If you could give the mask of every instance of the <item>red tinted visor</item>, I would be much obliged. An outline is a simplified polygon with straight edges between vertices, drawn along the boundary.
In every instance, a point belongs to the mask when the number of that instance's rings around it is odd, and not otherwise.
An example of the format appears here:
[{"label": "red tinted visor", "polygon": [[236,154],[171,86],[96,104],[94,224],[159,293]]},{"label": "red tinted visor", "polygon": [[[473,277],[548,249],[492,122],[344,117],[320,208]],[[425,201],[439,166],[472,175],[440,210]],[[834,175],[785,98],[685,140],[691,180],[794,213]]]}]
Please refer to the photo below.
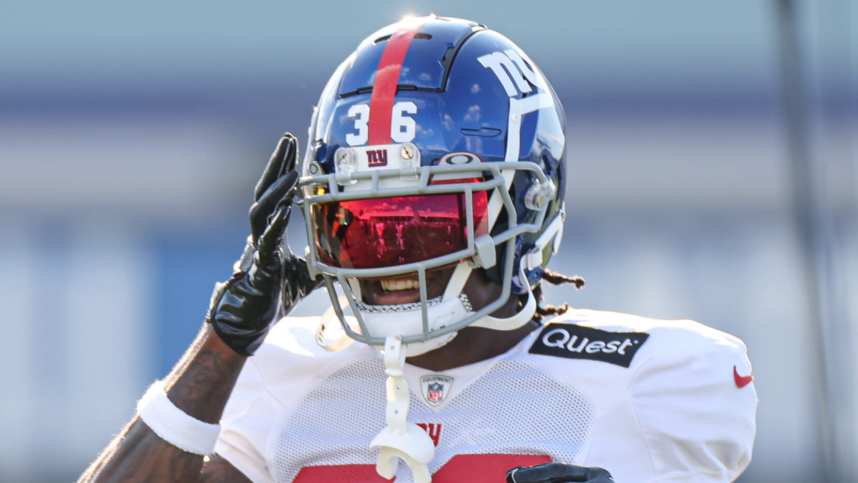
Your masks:
[{"label": "red tinted visor", "polygon": [[[466,194],[462,193],[415,195],[328,202],[313,205],[311,212],[315,228],[315,242],[321,262],[341,268],[377,268],[395,266],[418,262],[450,254],[467,248],[467,235]],[[487,233],[487,191],[474,191],[472,195],[475,237]]]}]

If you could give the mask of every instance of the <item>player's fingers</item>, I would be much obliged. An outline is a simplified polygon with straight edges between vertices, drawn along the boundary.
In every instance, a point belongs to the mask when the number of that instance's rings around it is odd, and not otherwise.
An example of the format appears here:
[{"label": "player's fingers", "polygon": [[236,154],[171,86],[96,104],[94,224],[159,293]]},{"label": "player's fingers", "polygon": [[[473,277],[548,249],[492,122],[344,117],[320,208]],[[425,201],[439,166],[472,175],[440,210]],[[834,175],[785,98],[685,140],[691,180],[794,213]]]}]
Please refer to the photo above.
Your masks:
[{"label": "player's fingers", "polygon": [[249,216],[253,235],[256,240],[259,237],[269,223],[269,217],[275,210],[278,204],[288,204],[297,180],[297,173],[293,171],[275,181],[263,195],[251,207],[249,211]]},{"label": "player's fingers", "polygon": [[276,180],[269,188],[259,199],[253,206],[254,213],[266,214],[271,214],[276,206],[282,202],[288,201],[287,197],[291,195],[297,181],[298,176],[296,171],[291,171]]},{"label": "player's fingers", "polygon": [[291,212],[291,205],[278,207],[272,216],[270,222],[261,236],[257,244],[257,252],[260,264],[264,266],[270,265],[274,260],[281,239],[287,225],[289,216]]},{"label": "player's fingers", "polygon": [[286,132],[280,139],[254,189],[254,200],[258,200],[266,192],[273,182],[286,172],[285,167],[285,161],[290,158],[294,160],[297,147],[297,140],[293,134]]},{"label": "player's fingers", "polygon": [[612,475],[606,470],[602,468],[595,467],[590,469],[590,481],[594,483],[614,483]]},{"label": "player's fingers", "polygon": [[[590,468],[588,468],[558,463],[550,463],[524,468],[517,468],[509,472],[507,481],[513,483],[555,483],[578,482],[592,482]],[[603,480],[595,480],[601,483]]]},{"label": "player's fingers", "polygon": [[291,149],[287,150],[284,159],[283,166],[281,171],[281,175],[296,170],[296,162],[299,149],[297,138],[291,133],[286,134],[291,137],[292,140]]}]

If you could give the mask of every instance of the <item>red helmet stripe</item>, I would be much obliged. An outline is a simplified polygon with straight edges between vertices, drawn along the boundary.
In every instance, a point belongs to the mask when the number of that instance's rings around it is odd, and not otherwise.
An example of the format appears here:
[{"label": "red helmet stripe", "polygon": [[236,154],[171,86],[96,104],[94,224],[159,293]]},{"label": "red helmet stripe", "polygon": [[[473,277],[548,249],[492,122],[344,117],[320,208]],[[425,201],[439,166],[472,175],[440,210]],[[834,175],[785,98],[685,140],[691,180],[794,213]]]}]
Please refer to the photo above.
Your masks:
[{"label": "red helmet stripe", "polygon": [[376,71],[370,102],[368,145],[385,144],[390,144],[392,140],[390,135],[393,103],[395,98],[402,65],[412,40],[422,24],[422,21],[405,22],[403,27],[394,33],[388,41],[383,52]]}]

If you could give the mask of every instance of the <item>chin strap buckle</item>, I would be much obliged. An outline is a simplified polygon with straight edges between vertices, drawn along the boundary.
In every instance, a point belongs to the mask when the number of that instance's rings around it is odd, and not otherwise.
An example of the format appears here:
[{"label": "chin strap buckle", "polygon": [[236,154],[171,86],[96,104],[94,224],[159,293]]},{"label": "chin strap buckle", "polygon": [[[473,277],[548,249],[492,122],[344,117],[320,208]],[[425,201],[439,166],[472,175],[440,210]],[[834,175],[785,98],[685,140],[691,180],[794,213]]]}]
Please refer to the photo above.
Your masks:
[{"label": "chin strap buckle", "polygon": [[395,476],[400,459],[411,469],[414,483],[431,483],[431,478],[427,464],[434,458],[434,445],[429,435],[415,424],[407,421],[410,399],[409,388],[403,372],[406,352],[400,337],[390,336],[385,339],[384,354],[385,371],[387,375],[386,388],[387,399],[386,416],[386,427],[370,442],[370,448],[379,448],[379,453],[376,466],[377,473],[385,479],[391,479]]}]

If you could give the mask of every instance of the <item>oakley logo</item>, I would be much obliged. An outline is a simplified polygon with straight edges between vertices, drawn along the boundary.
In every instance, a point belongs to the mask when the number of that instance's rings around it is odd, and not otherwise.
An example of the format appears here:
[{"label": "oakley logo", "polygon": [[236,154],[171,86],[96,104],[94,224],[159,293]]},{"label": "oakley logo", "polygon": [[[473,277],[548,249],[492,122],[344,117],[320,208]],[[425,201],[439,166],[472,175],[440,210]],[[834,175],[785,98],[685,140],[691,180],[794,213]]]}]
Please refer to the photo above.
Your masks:
[{"label": "oakley logo", "polygon": [[533,92],[533,86],[544,90],[544,82],[540,75],[531,68],[519,52],[513,49],[508,49],[481,56],[477,59],[484,67],[490,69],[500,82],[508,96],[512,97],[522,94],[527,94]]},{"label": "oakley logo", "polygon": [[650,334],[631,332],[612,332],[570,324],[549,324],[542,332],[531,348],[530,353],[562,357],[574,359],[585,359],[605,362],[625,367],[629,367],[637,351],[647,340]]},{"label": "oakley logo", "polygon": [[369,150],[366,152],[367,156],[367,164],[369,168],[376,167],[382,167],[388,165],[387,151],[384,149],[380,149],[378,150]]},{"label": "oakley logo", "polygon": [[478,161],[478,158],[470,153],[459,152],[457,153],[452,153],[448,154],[441,158],[438,164],[455,165],[461,165],[473,163]]}]

